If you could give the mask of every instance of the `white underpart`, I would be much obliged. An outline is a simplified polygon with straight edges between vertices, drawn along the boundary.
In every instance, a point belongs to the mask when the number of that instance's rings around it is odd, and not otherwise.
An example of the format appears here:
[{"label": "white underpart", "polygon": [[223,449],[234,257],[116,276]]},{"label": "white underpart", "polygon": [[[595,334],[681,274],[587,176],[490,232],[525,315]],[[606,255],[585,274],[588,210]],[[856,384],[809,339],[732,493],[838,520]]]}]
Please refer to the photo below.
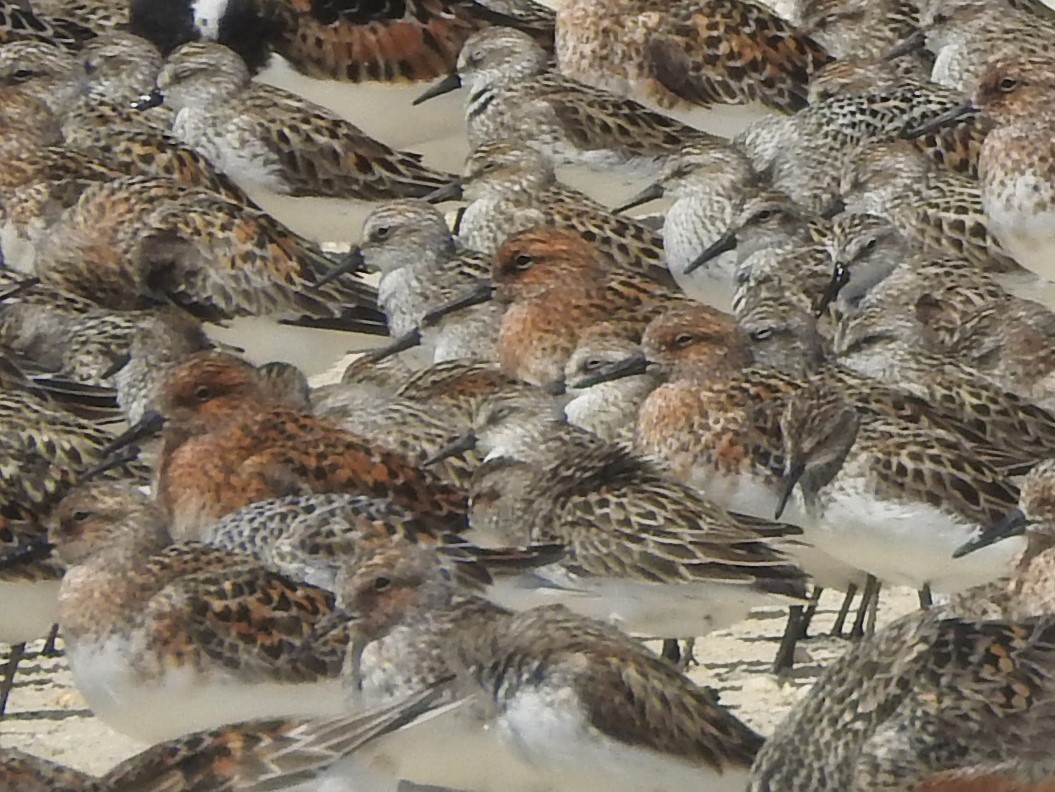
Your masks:
[{"label": "white underpart", "polygon": [[203,38],[214,40],[218,40],[221,21],[226,13],[228,0],[192,0],[191,8],[195,27],[199,30]]},{"label": "white underpart", "polygon": [[162,679],[146,679],[129,665],[129,658],[142,651],[135,641],[113,638],[98,646],[67,645],[66,654],[75,683],[95,714],[113,729],[148,743],[154,743],[195,731],[247,720],[293,716],[337,716],[346,711],[339,679],[309,684],[253,683],[242,681],[231,673],[215,671],[201,673],[189,668],[167,671]]}]

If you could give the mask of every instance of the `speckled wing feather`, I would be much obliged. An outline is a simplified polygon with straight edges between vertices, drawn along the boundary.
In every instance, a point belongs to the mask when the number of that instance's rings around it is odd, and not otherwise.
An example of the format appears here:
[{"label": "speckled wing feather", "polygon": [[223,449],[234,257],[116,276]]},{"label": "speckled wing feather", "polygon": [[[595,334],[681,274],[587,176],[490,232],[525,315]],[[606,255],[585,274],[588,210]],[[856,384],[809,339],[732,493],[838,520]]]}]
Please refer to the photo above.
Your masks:
[{"label": "speckled wing feather", "polygon": [[51,43],[72,50],[77,50],[87,41],[96,35],[92,30],[70,19],[60,18],[45,18],[35,13],[25,4],[5,0],[0,5],[0,44],[29,39]]},{"label": "speckled wing feather", "polygon": [[187,575],[172,582],[152,598],[144,613],[153,641],[207,657],[224,666],[237,669],[249,678],[304,682],[337,675],[343,662],[343,653],[333,646],[328,653],[302,651],[317,624],[334,610],[333,594],[305,583],[297,583],[263,567],[244,565],[218,571]]},{"label": "speckled wing feather", "polygon": [[948,174],[932,174],[927,184],[914,198],[912,209],[919,222],[912,225],[922,243],[937,250],[952,248],[955,252],[985,271],[1002,272],[1018,270],[1018,266],[988,231],[979,188],[974,181]]},{"label": "speckled wing feather", "polygon": [[716,703],[712,696],[682,676],[674,666],[634,646],[620,631],[607,625],[583,619],[559,606],[537,608],[517,615],[509,621],[510,645],[502,648],[515,658],[518,651],[524,651],[528,657],[546,647],[546,674],[566,675],[582,702],[585,717],[600,731],[619,741],[645,747],[719,769],[748,766],[764,740]]},{"label": "speckled wing feather", "polygon": [[435,689],[426,690],[390,706],[369,710],[338,719],[312,720],[291,719],[248,722],[192,734],[159,744],[121,763],[100,780],[106,789],[142,792],[248,792],[294,788],[319,776],[338,760],[349,755],[375,738],[406,725],[435,707],[438,695]]},{"label": "speckled wing feather", "polygon": [[282,32],[275,48],[302,72],[314,76],[353,81],[417,81],[433,79],[453,68],[464,41],[475,31],[490,24],[516,27],[532,34],[545,46],[552,47],[553,18],[540,13],[538,21],[505,15],[471,0],[268,0],[263,5],[265,12],[280,22]]},{"label": "speckled wing feather", "polygon": [[978,158],[985,138],[993,125],[988,117],[976,114],[937,131],[913,138],[913,145],[942,167],[973,179],[978,178]]},{"label": "speckled wing feather", "polygon": [[285,228],[267,214],[226,201],[218,195],[201,191],[181,191],[150,213],[139,243],[138,255],[149,273],[148,282],[179,305],[207,313],[216,311],[222,316],[258,314],[304,314],[326,318],[349,316],[360,321],[365,332],[383,332],[384,325],[376,305],[376,290],[354,278],[342,278],[317,289],[314,283],[335,265],[312,243]]},{"label": "speckled wing feather", "polygon": [[577,83],[572,83],[554,73],[546,73],[534,79],[530,84],[530,94],[534,99],[545,103],[551,108],[572,142],[579,148],[585,150],[606,149],[627,150],[644,155],[664,156],[679,151],[687,144],[702,145],[712,140],[716,145],[727,145],[726,141],[686,125],[672,118],[651,110],[636,102]]},{"label": "speckled wing feather", "polygon": [[22,792],[54,792],[59,789],[65,792],[73,792],[97,790],[95,779],[84,773],[42,758],[31,755],[14,748],[0,749],[0,789]]},{"label": "speckled wing feather", "polygon": [[868,470],[880,499],[899,500],[903,498],[923,501],[939,509],[947,509],[963,518],[984,526],[994,524],[1017,506],[1019,491],[999,472],[971,456],[966,447],[954,437],[943,433],[914,429],[899,423],[878,420],[862,424],[857,441],[870,447]]},{"label": "speckled wing feather", "polygon": [[678,3],[669,10],[669,21],[648,42],[648,53],[653,74],[665,88],[683,99],[697,103],[740,103],[757,99],[776,109],[792,113],[807,105],[807,86],[812,73],[832,59],[821,46],[766,8],[744,0],[708,0],[703,3]]},{"label": "speckled wing feather", "polygon": [[[259,85],[241,95],[238,100],[245,112],[238,115],[239,124],[256,121],[255,137],[264,142],[280,161],[285,179],[295,194],[329,194],[334,196],[373,199],[422,196],[451,182],[453,175],[436,171],[422,164],[420,155],[397,151],[370,137],[350,123],[338,117],[315,113],[298,97],[276,88]],[[285,119],[281,126],[272,122],[277,118]]]},{"label": "speckled wing feather", "polygon": [[704,581],[743,582],[771,592],[803,597],[805,574],[757,535],[730,520],[723,510],[698,496],[691,488],[657,474],[648,463],[615,446],[602,446],[568,459],[557,475],[543,477],[535,486],[555,501],[554,515],[545,514],[533,525],[532,538],[568,545],[568,565],[589,574],[626,576],[647,582]]}]

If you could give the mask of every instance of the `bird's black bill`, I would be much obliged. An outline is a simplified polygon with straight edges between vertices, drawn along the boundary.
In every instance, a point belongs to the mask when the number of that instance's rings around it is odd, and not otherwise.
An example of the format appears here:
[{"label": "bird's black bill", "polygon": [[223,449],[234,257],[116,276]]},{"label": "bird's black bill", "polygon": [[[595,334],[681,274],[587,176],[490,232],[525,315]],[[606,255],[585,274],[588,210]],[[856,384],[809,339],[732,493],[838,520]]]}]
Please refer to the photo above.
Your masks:
[{"label": "bird's black bill", "polygon": [[977,109],[972,102],[964,102],[937,116],[914,126],[906,127],[901,136],[907,139],[915,139],[932,133],[954,124],[966,117],[976,113]]},{"label": "bird's black bill", "polygon": [[461,87],[461,78],[457,71],[452,71],[446,76],[432,85],[416,98],[413,100],[412,105],[416,106],[436,97],[455,91]]},{"label": "bird's black bill", "polygon": [[690,274],[723,253],[730,251],[736,248],[737,244],[737,237],[735,231],[729,231],[709,246],[695,259],[685,268],[685,274]]},{"label": "bird's black bill", "polygon": [[924,29],[919,29],[896,44],[883,55],[884,60],[893,60],[899,57],[916,52],[924,48],[926,41],[926,33]]},{"label": "bird's black bill", "polygon": [[615,362],[602,367],[595,372],[578,380],[574,384],[575,389],[585,389],[606,382],[613,381],[631,376],[645,374],[649,366],[649,362],[643,352]]},{"label": "bird's black bill", "polygon": [[824,315],[828,308],[837,298],[841,291],[849,281],[851,276],[848,268],[843,263],[837,263],[833,271],[833,275],[815,307],[814,312],[815,317],[819,318]]},{"label": "bird's black bill", "polygon": [[1020,509],[1014,509],[998,522],[984,529],[974,538],[963,544],[953,552],[952,558],[959,558],[994,544],[1004,539],[1024,534],[1031,522]]},{"label": "bird's black bill", "polygon": [[477,444],[477,439],[475,434],[470,431],[448,444],[426,459],[424,463],[425,466],[432,466],[444,460],[464,453],[475,448]]},{"label": "bird's black bill", "polygon": [[326,285],[344,275],[358,272],[362,270],[364,266],[364,258],[359,247],[354,247],[345,256],[341,258],[331,270],[326,273],[314,284],[315,288],[320,288]]},{"label": "bird's black bill", "polygon": [[136,443],[141,440],[158,434],[163,430],[165,419],[159,412],[149,411],[139,421],[113,440],[101,450],[102,459],[107,459],[121,450]]},{"label": "bird's black bill", "polygon": [[415,347],[421,344],[421,334],[419,329],[415,328],[401,336],[388,345],[366,352],[363,356],[375,362],[379,362],[407,350]]},{"label": "bird's black bill", "polygon": [[792,466],[784,478],[784,490],[774,515],[774,519],[780,519],[785,510],[794,490],[805,471],[805,466],[801,464]]},{"label": "bird's black bill", "polygon": [[462,296],[426,313],[421,322],[421,326],[428,326],[451,314],[476,305],[482,304],[489,301],[493,298],[494,288],[490,282],[484,282]]},{"label": "bird's black bill", "polygon": [[131,354],[127,352],[116,357],[108,368],[101,374],[101,378],[108,379],[114,376],[126,367],[131,362]]},{"label": "bird's black bill", "polygon": [[661,183],[657,182],[650,185],[624,203],[612,209],[612,213],[620,213],[659,199],[663,197],[665,193],[665,188]]},{"label": "bird's black bill", "polygon": [[461,180],[456,180],[442,186],[423,196],[423,200],[431,204],[437,204],[461,199],[463,195],[463,186]]}]

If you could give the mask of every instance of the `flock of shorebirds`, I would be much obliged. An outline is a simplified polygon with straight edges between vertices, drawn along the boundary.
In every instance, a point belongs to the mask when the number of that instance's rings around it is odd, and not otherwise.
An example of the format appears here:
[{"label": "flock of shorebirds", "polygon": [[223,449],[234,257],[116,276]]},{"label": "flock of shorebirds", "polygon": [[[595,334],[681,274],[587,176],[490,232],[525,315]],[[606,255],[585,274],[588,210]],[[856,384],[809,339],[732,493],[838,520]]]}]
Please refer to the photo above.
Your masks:
[{"label": "flock of shorebirds", "polygon": [[[104,723],[153,746],[97,779],[10,748],[0,748],[0,788],[16,790],[393,790],[401,788],[541,792],[1055,790],[1055,313],[1020,294],[1055,276],[1055,13],[1035,0],[799,0],[775,11],[746,0],[563,0],[555,13],[528,0],[37,0],[0,0],[0,640],[13,645],[0,695],[5,706],[26,642],[58,635],[77,689]],[[774,672],[790,668],[824,587],[847,593],[838,621],[854,639],[767,739],[685,675],[692,640],[746,619],[754,608],[788,608]],[[433,81],[414,104],[460,89],[471,153],[459,177],[376,140],[329,110],[252,77],[275,54],[310,76],[350,81]],[[243,315],[391,338],[349,365],[340,384],[314,388],[291,364],[254,365],[205,331]],[[246,190],[376,201],[351,252],[332,255],[259,208]],[[643,191],[622,207],[601,205],[556,178],[567,164],[639,177]],[[675,119],[686,107],[751,103],[770,111],[729,140]],[[875,630],[882,585],[918,589],[920,609]],[[663,217],[627,214],[664,198]],[[436,205],[459,205],[452,227]]]}]

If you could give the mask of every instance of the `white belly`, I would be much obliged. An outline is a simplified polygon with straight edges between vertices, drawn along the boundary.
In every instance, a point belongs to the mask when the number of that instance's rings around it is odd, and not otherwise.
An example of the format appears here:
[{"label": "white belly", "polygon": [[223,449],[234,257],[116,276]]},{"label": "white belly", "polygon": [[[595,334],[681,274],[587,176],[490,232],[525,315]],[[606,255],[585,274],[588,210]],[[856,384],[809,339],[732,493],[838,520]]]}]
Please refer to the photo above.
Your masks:
[{"label": "white belly", "polygon": [[95,714],[113,729],[145,742],[154,743],[187,733],[230,723],[263,718],[294,716],[337,716],[345,710],[339,678],[315,684],[243,683],[227,673],[213,672],[202,674],[190,669],[169,671],[161,679],[146,679],[127,660],[132,647],[126,642],[114,639],[99,648],[78,646],[75,642],[67,643],[66,654],[75,683]]},{"label": "white belly", "polygon": [[924,503],[900,504],[892,502],[844,498],[833,501],[827,508],[817,530],[819,544],[824,533],[830,540],[820,545],[824,550],[847,563],[858,565],[885,583],[921,588],[925,583],[938,592],[951,593],[993,581],[1010,573],[1012,559],[1024,548],[1025,539],[1021,537],[1010,539],[958,559],[952,557],[953,552],[976,534],[975,527],[964,521],[959,521]]}]

